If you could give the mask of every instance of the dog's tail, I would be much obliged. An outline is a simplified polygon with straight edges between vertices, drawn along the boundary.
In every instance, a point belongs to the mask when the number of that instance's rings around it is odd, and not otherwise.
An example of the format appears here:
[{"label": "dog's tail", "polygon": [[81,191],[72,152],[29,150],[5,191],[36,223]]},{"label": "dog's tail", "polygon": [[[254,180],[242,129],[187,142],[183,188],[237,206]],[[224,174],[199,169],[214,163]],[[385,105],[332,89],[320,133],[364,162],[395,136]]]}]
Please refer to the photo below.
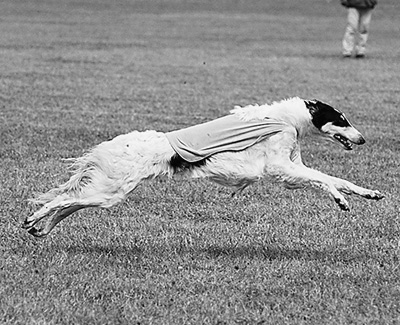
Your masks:
[{"label": "dog's tail", "polygon": [[45,193],[39,194],[35,197],[29,200],[31,203],[42,205],[47,203],[53,200],[58,196],[63,194],[67,194],[73,197],[79,196],[83,189],[91,184],[95,174],[102,173],[101,164],[96,160],[94,155],[89,152],[83,156],[78,158],[71,158],[65,159],[65,162],[71,164],[68,168],[72,174],[69,180],[63,184],[62,184],[57,187],[52,189]]},{"label": "dog's tail", "polygon": [[39,204],[45,204],[65,194],[71,198],[82,199],[96,199],[96,206],[109,207],[122,200],[143,180],[163,175],[173,176],[174,171],[170,163],[171,157],[175,154],[164,133],[152,131],[139,132],[135,131],[128,134],[119,136],[110,141],[103,142],[81,157],[66,160],[71,163],[69,169],[73,174],[67,182],[43,194],[39,195],[30,201]]}]

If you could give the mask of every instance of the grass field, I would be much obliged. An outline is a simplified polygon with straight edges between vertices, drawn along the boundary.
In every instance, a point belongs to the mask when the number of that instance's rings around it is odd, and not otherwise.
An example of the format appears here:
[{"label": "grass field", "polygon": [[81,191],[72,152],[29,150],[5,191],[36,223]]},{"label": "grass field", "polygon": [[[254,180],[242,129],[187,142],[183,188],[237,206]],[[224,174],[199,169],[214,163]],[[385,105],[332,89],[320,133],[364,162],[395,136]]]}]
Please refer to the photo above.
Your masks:
[{"label": "grass field", "polygon": [[[400,26],[398,0],[380,1],[373,14],[367,59],[341,59],[341,42],[346,14],[339,1],[307,0],[298,1],[188,0],[109,1],[105,0],[49,0],[25,1],[3,0],[0,4],[0,324],[400,324],[400,210],[399,197],[400,113]],[[230,190],[204,181],[160,180],[140,186],[124,204],[109,210],[85,210],[64,221],[45,239],[32,238],[20,226],[22,220],[35,209],[26,201],[37,192],[45,191],[68,178],[62,158],[79,156],[95,144],[131,130],[156,129],[166,131],[202,122],[225,114],[236,104],[264,103],[292,96],[324,100],[342,109],[368,140],[365,145],[348,153],[333,144],[304,143],[304,160],[309,166],[385,193],[386,199],[377,203],[351,196],[351,212],[343,213],[323,193],[307,190],[290,191],[263,181],[232,199]]]}]

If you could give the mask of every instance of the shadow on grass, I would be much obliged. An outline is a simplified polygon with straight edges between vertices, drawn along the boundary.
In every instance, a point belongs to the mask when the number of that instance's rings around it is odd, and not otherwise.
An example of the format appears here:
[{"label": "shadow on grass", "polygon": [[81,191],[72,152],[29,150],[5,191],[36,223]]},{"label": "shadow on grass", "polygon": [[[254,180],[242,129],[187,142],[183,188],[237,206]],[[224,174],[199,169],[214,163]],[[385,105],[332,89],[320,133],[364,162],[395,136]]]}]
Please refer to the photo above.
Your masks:
[{"label": "shadow on grass", "polygon": [[193,247],[188,248],[169,246],[171,247],[159,247],[156,245],[128,247],[124,246],[117,247],[105,245],[95,245],[82,247],[80,246],[71,246],[63,248],[69,253],[76,254],[89,254],[97,256],[123,256],[134,259],[150,256],[163,258],[167,256],[174,259],[174,256],[180,256],[179,261],[183,257],[191,256],[200,259],[205,257],[209,259],[218,259],[222,258],[231,259],[250,259],[272,261],[296,260],[301,261],[315,261],[337,263],[349,263],[353,261],[364,261],[372,257],[366,251],[360,252],[355,252],[350,249],[327,249],[321,250],[305,248],[291,248],[272,246],[252,246],[248,245],[222,246],[212,245],[206,248],[202,247],[197,248]]}]

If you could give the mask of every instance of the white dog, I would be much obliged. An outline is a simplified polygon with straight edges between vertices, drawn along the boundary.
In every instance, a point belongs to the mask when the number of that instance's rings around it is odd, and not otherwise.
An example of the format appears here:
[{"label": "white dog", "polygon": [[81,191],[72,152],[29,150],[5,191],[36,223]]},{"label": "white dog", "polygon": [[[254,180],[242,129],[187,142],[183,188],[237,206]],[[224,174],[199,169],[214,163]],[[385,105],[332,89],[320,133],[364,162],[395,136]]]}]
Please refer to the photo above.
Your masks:
[{"label": "white dog", "polygon": [[[365,198],[378,200],[384,198],[380,192],[362,188],[344,180],[327,175],[304,166],[301,159],[299,140],[308,135],[321,137],[338,143],[348,150],[352,149],[352,144],[362,145],[365,141],[360,132],[355,129],[341,112],[324,103],[316,100],[306,101],[299,98],[294,98],[269,105],[237,107],[229,115],[210,122],[185,129],[166,133],[151,131],[140,132],[136,131],[116,137],[112,140],[101,143],[82,157],[73,160],[72,167],[74,171],[69,181],[35,199],[42,207],[32,215],[26,218],[24,226],[34,236],[45,236],[62,220],[79,209],[90,207],[98,207],[109,208],[124,200],[137,186],[141,181],[151,179],[161,175],[170,176],[183,173],[192,177],[204,177],[223,185],[232,187],[237,191],[241,190],[265,176],[269,176],[283,182],[289,188],[316,187],[328,192],[342,210],[349,210],[348,203],[342,194],[356,194]],[[46,217],[50,217],[44,228],[36,228],[35,224]]]}]

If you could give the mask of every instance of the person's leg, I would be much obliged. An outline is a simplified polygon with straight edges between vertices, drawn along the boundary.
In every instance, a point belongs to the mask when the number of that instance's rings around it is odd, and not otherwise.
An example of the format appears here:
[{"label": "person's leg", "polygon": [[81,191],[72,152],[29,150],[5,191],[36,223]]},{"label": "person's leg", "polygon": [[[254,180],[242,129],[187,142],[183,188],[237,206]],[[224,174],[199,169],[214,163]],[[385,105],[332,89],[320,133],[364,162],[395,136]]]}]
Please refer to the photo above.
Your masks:
[{"label": "person's leg", "polygon": [[357,32],[359,23],[359,12],[357,9],[353,8],[348,8],[347,23],[347,24],[342,42],[342,48],[343,46],[342,52],[343,56],[347,57],[351,55],[353,51],[355,43],[355,36]]},{"label": "person's leg", "polygon": [[359,38],[357,42],[355,47],[356,55],[357,57],[361,57],[365,56],[366,44],[367,43],[369,27],[372,15],[372,9],[362,9],[364,10],[359,10],[360,15],[358,28],[359,34]]}]

